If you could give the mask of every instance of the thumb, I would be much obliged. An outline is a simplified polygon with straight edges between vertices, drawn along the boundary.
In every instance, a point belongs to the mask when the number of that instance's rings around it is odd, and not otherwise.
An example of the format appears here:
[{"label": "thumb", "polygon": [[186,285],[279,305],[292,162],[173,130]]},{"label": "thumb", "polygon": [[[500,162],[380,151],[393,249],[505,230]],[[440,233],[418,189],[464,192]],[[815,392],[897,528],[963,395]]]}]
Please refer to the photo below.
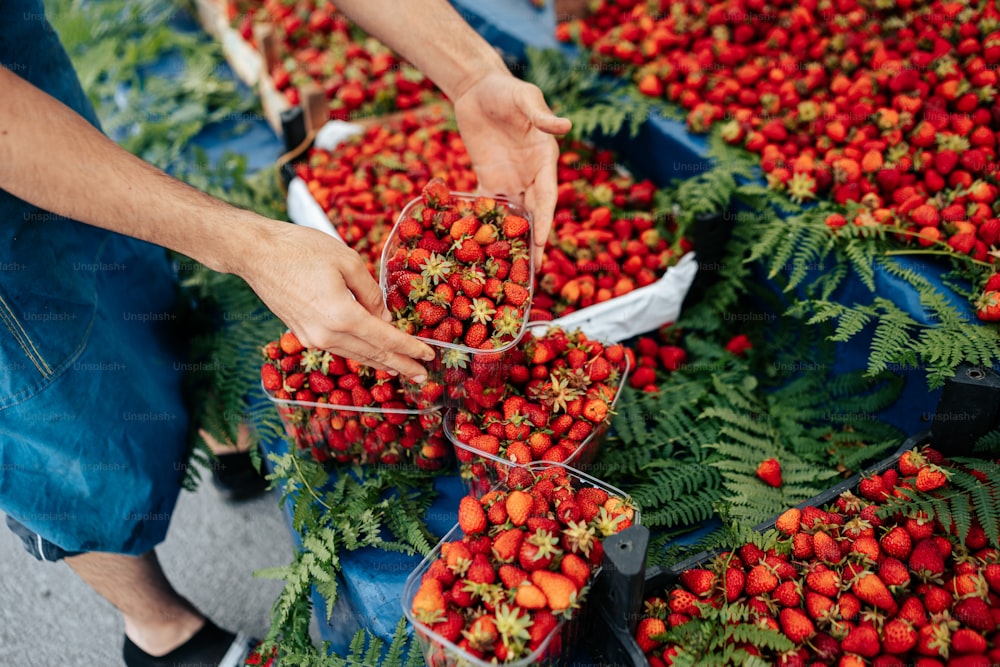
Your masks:
[{"label": "thumb", "polygon": [[572,127],[570,119],[559,117],[550,112],[536,113],[531,120],[532,125],[537,129],[548,134],[561,135],[568,133]]},{"label": "thumb", "polygon": [[356,300],[372,315],[386,321],[390,321],[391,317],[385,305],[382,291],[380,287],[366,270],[362,273],[351,272],[343,274],[346,285],[353,294]]}]

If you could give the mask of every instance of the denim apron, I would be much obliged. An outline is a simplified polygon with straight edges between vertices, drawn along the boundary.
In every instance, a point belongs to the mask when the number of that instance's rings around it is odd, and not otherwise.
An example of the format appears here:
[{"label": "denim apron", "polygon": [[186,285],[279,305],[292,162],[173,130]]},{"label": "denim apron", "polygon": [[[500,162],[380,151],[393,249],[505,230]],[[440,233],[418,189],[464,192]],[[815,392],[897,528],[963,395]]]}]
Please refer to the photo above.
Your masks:
[{"label": "denim apron", "polygon": [[[141,555],[164,539],[179,491],[187,449],[188,415],[180,394],[184,366],[173,307],[177,292],[169,259],[162,248],[48,213],[0,190],[0,509],[47,540],[69,552],[100,551]],[[69,106],[98,128],[98,120],[44,11],[41,0],[0,0],[0,64]]]}]

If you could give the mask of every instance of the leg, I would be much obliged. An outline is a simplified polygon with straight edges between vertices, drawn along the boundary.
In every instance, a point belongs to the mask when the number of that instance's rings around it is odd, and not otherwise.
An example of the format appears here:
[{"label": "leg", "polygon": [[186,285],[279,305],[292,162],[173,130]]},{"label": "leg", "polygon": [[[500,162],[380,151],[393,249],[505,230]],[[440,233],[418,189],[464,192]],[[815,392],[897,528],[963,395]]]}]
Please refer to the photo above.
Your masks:
[{"label": "leg", "polygon": [[124,616],[126,635],[140,648],[151,655],[162,656],[184,643],[198,632],[205,622],[204,616],[187,600],[179,595],[167,580],[154,552],[150,551],[139,557],[116,554],[94,552],[68,557],[64,559],[81,579],[119,610]]}]

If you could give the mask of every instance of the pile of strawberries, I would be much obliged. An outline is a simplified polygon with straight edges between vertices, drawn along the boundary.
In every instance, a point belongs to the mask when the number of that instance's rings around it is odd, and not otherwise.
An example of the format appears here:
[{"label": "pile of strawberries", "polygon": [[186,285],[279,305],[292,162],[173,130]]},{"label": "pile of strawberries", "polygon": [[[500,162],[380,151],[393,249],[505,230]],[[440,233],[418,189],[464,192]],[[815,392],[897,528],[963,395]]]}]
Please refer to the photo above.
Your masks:
[{"label": "pile of strawberries", "polygon": [[569,314],[581,308],[622,296],[656,281],[693,246],[682,236],[673,217],[656,209],[656,189],[650,180],[638,180],[622,172],[611,151],[596,149],[580,142],[564,141],[558,164],[558,197],[554,223],[538,278],[531,320],[542,321]]},{"label": "pile of strawberries", "polygon": [[[920,511],[908,516],[879,511],[888,498],[909,492],[949,498],[959,492],[947,481],[956,471],[935,449],[905,451],[894,468],[864,478],[855,492],[844,492],[827,510],[812,506],[787,510],[775,522],[781,537],[775,547],[766,551],[751,543],[680,574],[679,584],[664,595],[647,599],[635,638],[653,666],[671,664],[671,658],[684,647],[665,643],[669,629],[698,621],[707,606],[741,605],[748,623],[778,630],[790,639],[795,648],[779,655],[749,644],[739,647],[774,664],[791,666],[819,664],[942,667],[986,666],[1000,662],[1000,553],[973,516],[964,541],[958,540],[955,524],[948,526]],[[983,473],[970,471],[981,480]]]},{"label": "pile of strawberries", "polygon": [[[534,321],[550,320],[652,283],[692,247],[672,218],[656,210],[655,187],[649,180],[637,180],[620,172],[613,153],[569,140],[564,141],[558,169],[559,187],[555,221],[541,266],[536,267],[533,299],[529,318]],[[388,231],[407,202],[417,195],[434,177],[444,180],[453,191],[475,192],[477,183],[468,154],[452,120],[434,109],[407,113],[370,126],[331,152],[314,148],[297,170],[313,197],[328,214],[339,235],[363,257],[374,275]]]},{"label": "pile of strawberries", "polygon": [[[602,540],[639,521],[631,502],[585,481],[560,465],[530,470],[522,467],[511,473],[506,484],[478,499],[471,495],[461,499],[458,516],[462,539],[442,542],[422,576],[409,608],[418,633],[432,648],[427,650],[428,665],[452,665],[461,651],[480,660],[502,663],[524,658],[538,650],[535,661],[560,655],[565,631],[557,632],[560,623],[577,615],[592,576],[603,560]],[[425,634],[428,629],[441,639]]]},{"label": "pile of strawberries", "polygon": [[[800,202],[828,195],[845,210],[826,218],[831,229],[847,224],[888,227],[901,242],[964,256],[995,267],[1000,256],[995,134],[1000,127],[1000,100],[996,90],[1000,60],[1000,9],[993,0],[909,0],[887,3],[870,0],[808,0],[800,4],[779,0],[684,0],[680,2],[625,0],[603,0],[589,18],[560,24],[556,36],[592,49],[596,59],[625,64],[644,94],[668,99],[688,110],[688,127],[698,133],[720,123],[724,139],[759,155],[769,185]],[[999,320],[997,290],[985,290],[977,308],[982,320]]]},{"label": "pile of strawberries", "polygon": [[442,385],[429,381],[416,386],[384,371],[374,369],[326,351],[304,347],[293,332],[285,332],[278,341],[272,341],[263,347],[262,384],[271,399],[276,402],[289,436],[301,451],[307,452],[318,462],[399,464],[410,461],[421,469],[436,470],[448,463],[449,448],[441,430],[441,412],[435,409],[443,393]]},{"label": "pile of strawberries", "polygon": [[292,106],[300,104],[303,84],[313,84],[323,91],[330,104],[330,118],[347,119],[355,115],[373,115],[414,108],[433,99],[436,89],[431,81],[385,46],[356,27],[330,3],[313,0],[228,0],[227,14],[231,23],[246,41],[256,46],[253,34],[253,24],[263,22],[272,26],[277,36],[279,63],[271,72],[272,82]]},{"label": "pile of strawberries", "polygon": [[[504,382],[493,385],[471,378],[464,382],[465,392],[461,407],[449,416],[449,435],[456,444],[456,456],[466,466],[463,475],[480,494],[498,478],[503,480],[511,468],[535,461],[561,462],[571,460],[574,466],[589,463],[597,451],[601,436],[607,429],[617,395],[631,362],[631,351],[619,344],[607,345],[589,338],[580,331],[569,332],[552,326],[541,337],[529,332],[515,348],[504,353],[503,366]],[[497,458],[515,465],[497,464]],[[452,386],[446,375],[445,384]]]},{"label": "pile of strawberries", "polygon": [[493,197],[455,195],[442,180],[434,178],[423,190],[419,199],[406,207],[386,244],[380,276],[387,306],[397,326],[407,333],[435,342],[460,347],[448,348],[441,355],[503,348],[522,335],[530,302],[533,268],[531,264],[532,238],[530,221],[519,207]]},{"label": "pile of strawberries", "polygon": [[303,179],[313,197],[328,215],[340,237],[361,255],[375,276],[385,239],[406,203],[416,196],[434,178],[444,179],[457,191],[475,191],[476,179],[468,154],[452,120],[438,107],[418,112],[408,112],[366,127],[365,131],[347,140],[332,152],[319,149],[311,150],[308,159],[296,166],[296,175]]}]

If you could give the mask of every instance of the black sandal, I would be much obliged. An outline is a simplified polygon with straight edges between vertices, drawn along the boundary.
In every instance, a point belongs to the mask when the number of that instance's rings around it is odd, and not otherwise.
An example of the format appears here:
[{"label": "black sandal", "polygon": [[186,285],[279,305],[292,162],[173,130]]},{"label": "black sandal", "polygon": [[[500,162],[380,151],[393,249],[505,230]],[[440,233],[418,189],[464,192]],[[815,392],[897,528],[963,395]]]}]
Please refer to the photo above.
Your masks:
[{"label": "black sandal", "polygon": [[167,654],[159,657],[149,655],[137,646],[126,636],[124,641],[123,656],[126,667],[206,667],[210,665],[221,667],[243,667],[249,654],[259,642],[242,633],[234,634],[221,629],[211,621],[206,619],[204,626],[186,642]]},{"label": "black sandal", "polygon": [[212,469],[213,484],[220,493],[229,501],[238,501],[247,500],[261,495],[267,490],[269,483],[264,477],[254,466],[249,452],[244,451],[217,455],[217,461],[213,462]]}]

